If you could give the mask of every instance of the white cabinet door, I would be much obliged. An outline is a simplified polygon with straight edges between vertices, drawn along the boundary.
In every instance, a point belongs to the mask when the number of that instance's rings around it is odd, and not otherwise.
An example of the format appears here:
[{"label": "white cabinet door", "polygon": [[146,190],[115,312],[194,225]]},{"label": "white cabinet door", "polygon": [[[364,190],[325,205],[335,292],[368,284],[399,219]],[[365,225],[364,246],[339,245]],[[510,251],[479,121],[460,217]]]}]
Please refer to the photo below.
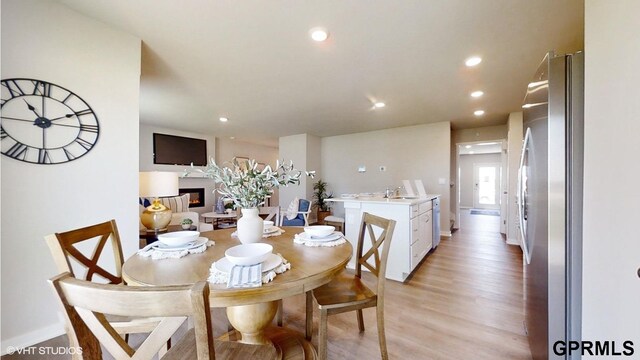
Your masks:
[{"label": "white cabinet door", "polygon": [[421,230],[421,236],[424,240],[427,248],[427,253],[433,246],[433,226],[432,222],[433,220],[432,215],[433,213],[431,209],[424,214],[421,215],[421,219],[420,223],[423,227]]}]

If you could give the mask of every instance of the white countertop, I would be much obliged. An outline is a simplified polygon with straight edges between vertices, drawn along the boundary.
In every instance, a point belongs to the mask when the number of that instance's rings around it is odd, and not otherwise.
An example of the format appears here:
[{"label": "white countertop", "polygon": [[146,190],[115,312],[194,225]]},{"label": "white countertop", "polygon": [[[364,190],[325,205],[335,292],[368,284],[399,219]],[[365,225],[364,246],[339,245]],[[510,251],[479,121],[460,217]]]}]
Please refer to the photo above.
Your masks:
[{"label": "white countertop", "polygon": [[325,199],[325,201],[342,202],[353,202],[386,204],[405,205],[412,205],[421,203],[427,201],[432,200],[440,196],[440,194],[427,194],[426,196],[407,199],[398,198],[396,199],[379,197],[367,196],[359,196],[355,198],[344,198],[340,197]]}]

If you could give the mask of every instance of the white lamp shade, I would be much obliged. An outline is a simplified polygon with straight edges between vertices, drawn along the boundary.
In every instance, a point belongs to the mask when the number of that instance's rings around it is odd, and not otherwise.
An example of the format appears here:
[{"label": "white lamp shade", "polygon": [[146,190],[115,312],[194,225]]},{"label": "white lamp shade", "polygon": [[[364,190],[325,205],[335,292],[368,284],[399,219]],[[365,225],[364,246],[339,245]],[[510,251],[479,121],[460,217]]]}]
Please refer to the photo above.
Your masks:
[{"label": "white lamp shade", "polygon": [[155,171],[151,172],[139,172],[139,193],[141,197],[157,197],[174,196],[178,195],[179,189],[177,172],[162,172]]}]

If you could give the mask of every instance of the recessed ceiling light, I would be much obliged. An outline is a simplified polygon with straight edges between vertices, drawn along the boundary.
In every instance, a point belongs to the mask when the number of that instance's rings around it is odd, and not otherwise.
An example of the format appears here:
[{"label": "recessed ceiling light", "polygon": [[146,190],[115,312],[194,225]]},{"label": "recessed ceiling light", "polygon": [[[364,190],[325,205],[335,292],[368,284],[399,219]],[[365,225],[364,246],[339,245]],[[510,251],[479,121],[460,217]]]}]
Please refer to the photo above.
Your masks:
[{"label": "recessed ceiling light", "polygon": [[374,103],[374,108],[383,108],[387,105],[383,102],[378,102]]},{"label": "recessed ceiling light", "polygon": [[233,140],[236,138],[234,136],[230,136],[229,139]]},{"label": "recessed ceiling light", "polygon": [[475,152],[473,151],[469,151],[469,154],[475,154]]},{"label": "recessed ceiling light", "polygon": [[467,145],[464,147],[468,149],[472,147],[471,145]]},{"label": "recessed ceiling light", "polygon": [[485,114],[485,111],[483,110],[476,110],[475,112],[474,110],[474,115],[479,116],[481,116]]},{"label": "recessed ceiling light", "polygon": [[482,61],[482,59],[481,58],[477,56],[474,56],[467,59],[466,58],[465,64],[466,66],[471,67],[475,66],[481,63]]},{"label": "recessed ceiling light", "polygon": [[483,96],[484,92],[482,91],[475,91],[470,94],[471,96],[472,97],[477,98]]},{"label": "recessed ceiling light", "polygon": [[320,27],[313,27],[309,32],[311,37],[314,41],[321,42],[325,41],[328,38],[329,34],[326,28]]},{"label": "recessed ceiling light", "polygon": [[219,121],[223,122],[227,122],[228,120],[229,119],[225,117],[221,117],[220,116]]}]

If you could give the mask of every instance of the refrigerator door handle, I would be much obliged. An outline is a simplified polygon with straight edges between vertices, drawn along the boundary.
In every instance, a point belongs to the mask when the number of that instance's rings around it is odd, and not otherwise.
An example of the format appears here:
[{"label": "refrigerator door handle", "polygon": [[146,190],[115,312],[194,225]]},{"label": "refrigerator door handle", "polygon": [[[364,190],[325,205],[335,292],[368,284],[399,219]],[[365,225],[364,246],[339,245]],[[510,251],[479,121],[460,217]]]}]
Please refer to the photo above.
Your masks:
[{"label": "refrigerator door handle", "polygon": [[525,157],[530,140],[531,134],[530,128],[527,128],[524,139],[519,168],[518,173],[518,180],[517,184],[518,190],[517,194],[518,202],[518,210],[520,226],[520,231],[522,239],[523,250],[527,264],[530,264],[531,258],[531,254],[526,237],[526,222],[527,218],[526,213],[527,209],[525,188],[523,172],[525,171],[524,166]]}]

